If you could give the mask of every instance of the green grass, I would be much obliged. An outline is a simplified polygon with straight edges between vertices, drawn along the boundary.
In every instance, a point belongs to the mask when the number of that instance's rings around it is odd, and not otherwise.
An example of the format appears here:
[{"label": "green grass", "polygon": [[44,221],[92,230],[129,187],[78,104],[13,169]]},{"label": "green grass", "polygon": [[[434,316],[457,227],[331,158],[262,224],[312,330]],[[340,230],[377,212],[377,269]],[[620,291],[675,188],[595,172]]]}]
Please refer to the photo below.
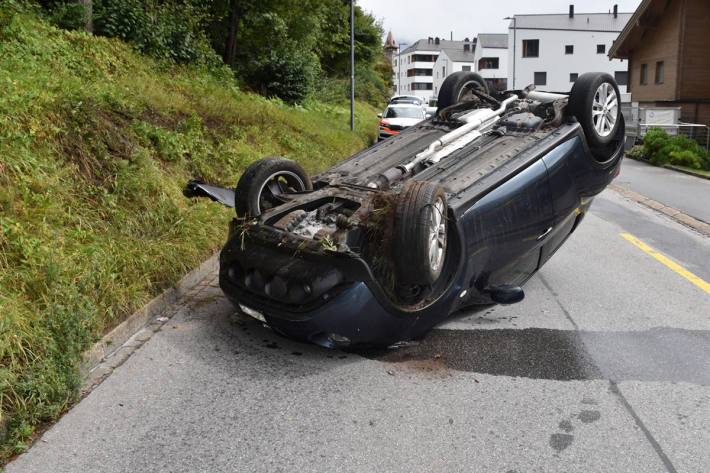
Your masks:
[{"label": "green grass", "polygon": [[281,155],[297,161],[313,174],[370,144],[374,138],[377,109],[358,103],[355,133],[349,131],[349,109],[312,102],[297,108],[240,91],[228,71],[204,71],[186,67],[172,68],[142,57],[120,41],[56,29],[40,19],[31,9],[17,7],[14,2],[0,0],[0,181],[0,461],[22,451],[38,425],[56,419],[76,397],[79,384],[78,367],[82,352],[112,327],[194,267],[223,242],[232,211],[213,203],[184,198],[180,191],[188,178],[197,177],[216,184],[234,185],[247,165],[262,156]]},{"label": "green grass", "polygon": [[666,165],[666,167],[679,169],[696,174],[708,177],[710,177],[710,171],[703,170],[701,169],[697,169],[686,166],[676,165]]}]

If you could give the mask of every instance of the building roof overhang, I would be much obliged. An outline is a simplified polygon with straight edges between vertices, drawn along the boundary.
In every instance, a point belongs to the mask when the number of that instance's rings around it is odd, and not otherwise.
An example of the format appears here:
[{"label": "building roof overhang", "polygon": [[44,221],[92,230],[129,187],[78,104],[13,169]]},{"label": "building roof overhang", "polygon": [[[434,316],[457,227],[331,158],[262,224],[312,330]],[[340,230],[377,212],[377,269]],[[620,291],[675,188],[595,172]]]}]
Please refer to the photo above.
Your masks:
[{"label": "building roof overhang", "polygon": [[643,40],[644,35],[647,30],[655,26],[662,17],[671,2],[668,0],[643,0],[631,17],[609,50],[608,54],[609,58],[628,59],[631,51]]}]

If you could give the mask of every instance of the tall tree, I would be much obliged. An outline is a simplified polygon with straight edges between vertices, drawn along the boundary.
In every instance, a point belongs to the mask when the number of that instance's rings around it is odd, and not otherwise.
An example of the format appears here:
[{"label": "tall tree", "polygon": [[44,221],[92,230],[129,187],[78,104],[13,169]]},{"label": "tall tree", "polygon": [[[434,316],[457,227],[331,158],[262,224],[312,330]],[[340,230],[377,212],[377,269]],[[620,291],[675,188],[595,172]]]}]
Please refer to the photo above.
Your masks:
[{"label": "tall tree", "polygon": [[235,64],[237,52],[237,42],[239,30],[239,25],[243,13],[241,8],[243,4],[243,2],[239,0],[231,0],[228,23],[228,32],[223,55],[224,63],[234,69],[236,64]]}]

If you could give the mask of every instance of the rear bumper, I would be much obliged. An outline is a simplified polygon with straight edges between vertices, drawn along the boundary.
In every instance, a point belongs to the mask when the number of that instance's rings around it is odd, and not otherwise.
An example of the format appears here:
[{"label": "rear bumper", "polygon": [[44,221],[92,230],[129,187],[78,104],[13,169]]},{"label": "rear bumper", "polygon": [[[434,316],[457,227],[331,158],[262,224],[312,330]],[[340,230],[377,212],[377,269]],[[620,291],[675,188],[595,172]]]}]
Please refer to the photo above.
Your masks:
[{"label": "rear bumper", "polygon": [[[219,280],[223,292],[235,306],[245,306],[249,315],[263,317],[272,328],[290,337],[327,346],[371,345],[385,345],[411,337],[410,329],[421,314],[417,311],[405,312],[398,309],[386,296],[363,260],[345,255],[316,253],[304,249],[297,253],[283,245],[279,246],[255,239],[243,241],[238,234],[232,236],[221,252]],[[274,294],[274,279],[288,287]],[[336,334],[335,339],[348,342],[342,343],[329,343],[330,334]],[[305,296],[301,289],[306,283],[311,288]],[[259,271],[258,276],[254,276],[255,269]]]},{"label": "rear bumper", "polygon": [[389,345],[398,341],[410,338],[409,332],[416,318],[396,317],[388,313],[378,302],[365,283],[354,283],[325,304],[305,314],[296,314],[272,308],[267,308],[257,302],[252,301],[251,304],[222,286],[225,293],[235,306],[243,305],[252,310],[256,310],[274,330],[292,338],[329,347],[345,347],[359,345]]}]

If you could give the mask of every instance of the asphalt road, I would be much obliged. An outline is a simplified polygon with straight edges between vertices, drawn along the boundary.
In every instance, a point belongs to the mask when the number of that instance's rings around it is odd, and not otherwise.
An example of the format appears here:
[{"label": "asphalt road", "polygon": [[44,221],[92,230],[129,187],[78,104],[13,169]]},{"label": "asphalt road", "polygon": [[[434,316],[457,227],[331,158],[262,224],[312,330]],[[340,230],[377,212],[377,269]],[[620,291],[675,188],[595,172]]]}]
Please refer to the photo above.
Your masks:
[{"label": "asphalt road", "polygon": [[710,223],[710,180],[703,179],[676,171],[655,166],[631,159],[625,158],[622,165],[621,173],[614,182],[615,184],[667,205],[704,222]]},{"label": "asphalt road", "polygon": [[[592,212],[566,244],[526,286],[526,299],[519,304],[464,313],[430,332],[421,342],[400,349],[357,354],[328,350],[283,339],[255,321],[236,314],[212,280],[148,342],[6,469],[10,472],[312,472],[623,472],[710,472],[710,292],[701,282],[710,280],[710,239],[607,189],[593,204]],[[621,234],[630,234],[657,251],[655,257]],[[678,265],[668,266],[659,254]]]}]

